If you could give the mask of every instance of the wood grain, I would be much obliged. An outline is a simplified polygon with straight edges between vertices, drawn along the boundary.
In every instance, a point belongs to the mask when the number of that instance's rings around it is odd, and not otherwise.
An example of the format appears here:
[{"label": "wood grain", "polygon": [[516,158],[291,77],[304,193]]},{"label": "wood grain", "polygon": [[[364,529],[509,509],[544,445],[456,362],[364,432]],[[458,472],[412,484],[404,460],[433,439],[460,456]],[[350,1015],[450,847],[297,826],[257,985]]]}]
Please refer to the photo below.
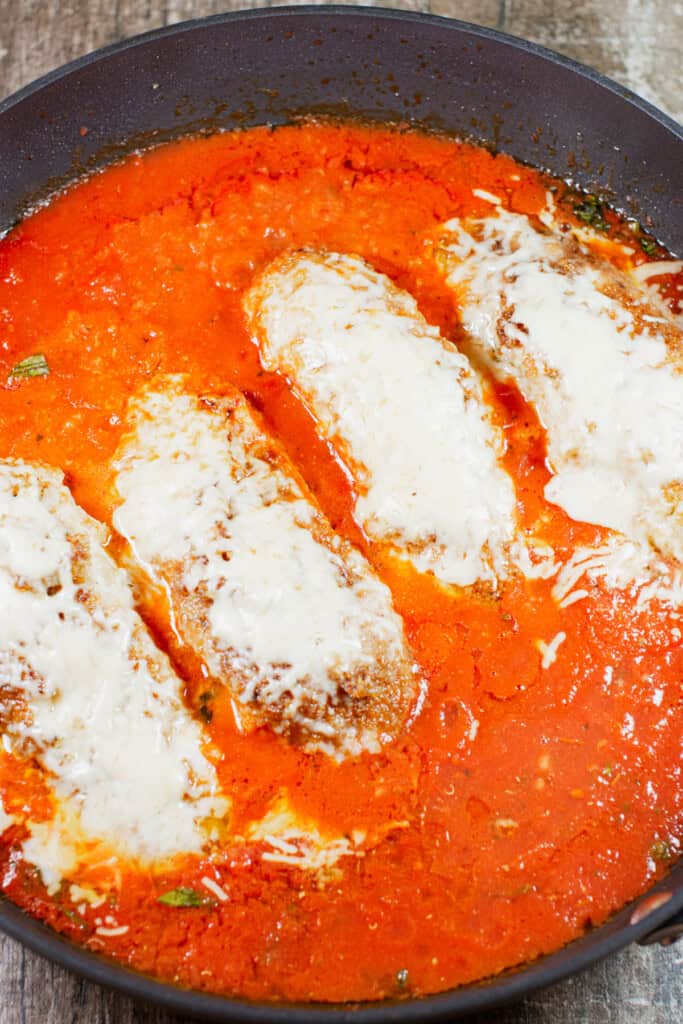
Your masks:
[{"label": "wood grain", "polygon": [[[400,7],[461,18],[535,40],[593,66],[622,82],[679,119],[682,115],[683,75],[680,52],[683,41],[683,4],[667,0],[445,0],[397,0],[379,5]],[[245,6],[274,6],[266,0],[251,5],[222,0],[47,0],[0,0],[0,98],[49,70],[97,47],[162,25]],[[633,948],[513,1008],[472,1020],[474,1024],[495,1021],[499,1024],[676,1024],[683,1019],[683,948],[666,950]],[[175,1018],[84,982],[33,955],[9,939],[0,936],[0,1024],[169,1024]]]}]

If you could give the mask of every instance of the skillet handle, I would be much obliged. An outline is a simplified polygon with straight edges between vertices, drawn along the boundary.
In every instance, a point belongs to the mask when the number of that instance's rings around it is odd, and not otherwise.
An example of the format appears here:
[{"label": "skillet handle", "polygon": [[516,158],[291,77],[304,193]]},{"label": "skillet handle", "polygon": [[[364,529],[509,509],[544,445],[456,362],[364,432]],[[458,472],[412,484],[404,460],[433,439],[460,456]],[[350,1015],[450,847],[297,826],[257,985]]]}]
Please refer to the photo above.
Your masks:
[{"label": "skillet handle", "polygon": [[647,946],[655,943],[659,943],[663,946],[667,946],[676,942],[683,937],[683,909],[680,912],[658,927],[643,937],[638,941],[638,945]]}]

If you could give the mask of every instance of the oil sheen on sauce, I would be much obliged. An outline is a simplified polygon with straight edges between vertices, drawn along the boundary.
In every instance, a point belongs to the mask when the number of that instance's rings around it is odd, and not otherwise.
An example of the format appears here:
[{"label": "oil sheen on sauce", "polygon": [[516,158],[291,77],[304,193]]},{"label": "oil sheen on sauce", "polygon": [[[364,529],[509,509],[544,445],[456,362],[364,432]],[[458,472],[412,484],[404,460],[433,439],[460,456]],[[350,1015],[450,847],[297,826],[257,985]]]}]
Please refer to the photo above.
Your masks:
[{"label": "oil sheen on sauce", "polygon": [[[486,216],[492,194],[514,213],[539,214],[554,183],[508,158],[445,139],[353,126],[307,124],[183,141],[134,157],[83,182],[19,225],[0,244],[0,457],[36,461],[64,470],[75,499],[91,515],[111,527],[112,459],[124,433],[127,398],[158,373],[182,373],[199,392],[234,384],[246,394],[285,446],[335,530],[361,549],[389,588],[428,691],[421,712],[399,738],[379,753],[341,762],[299,750],[267,729],[244,732],[227,694],[205,693],[200,665],[176,644],[160,594],[141,594],[141,611],[185,683],[185,700],[210,736],[220,788],[231,797],[231,834],[249,837],[205,858],[194,855],[162,867],[95,864],[89,877],[48,894],[39,876],[19,855],[26,834],[11,824],[0,844],[0,881],[7,897],[90,949],[184,986],[258,999],[319,1000],[377,999],[438,991],[524,963],[582,934],[647,887],[677,856],[683,831],[683,789],[680,778],[683,659],[675,609],[658,602],[641,603],[596,584],[588,599],[564,605],[552,598],[553,580],[514,574],[495,590],[446,588],[393,558],[358,530],[349,479],[282,378],[263,370],[242,313],[242,296],[272,259],[302,246],[358,255],[413,295],[427,321],[456,343],[463,337],[452,295],[433,258],[435,228],[452,218]],[[516,486],[519,521],[529,533],[541,533],[564,563],[578,550],[606,543],[608,530],[573,520],[543,497],[549,479],[543,430],[517,390],[481,371],[494,421],[507,437],[503,462]],[[0,790],[6,818],[22,806],[49,818],[51,801],[35,765],[0,752]],[[281,829],[298,851],[296,823],[307,822],[317,870],[304,869],[295,855],[269,856],[257,820]],[[10,378],[11,367],[35,352],[44,354],[51,373],[30,379]],[[170,906],[158,897],[179,889],[203,894],[197,905]],[[96,906],[88,892],[107,890],[107,904]],[[630,260],[645,259],[634,234]],[[609,214],[612,233],[629,232]]]}]

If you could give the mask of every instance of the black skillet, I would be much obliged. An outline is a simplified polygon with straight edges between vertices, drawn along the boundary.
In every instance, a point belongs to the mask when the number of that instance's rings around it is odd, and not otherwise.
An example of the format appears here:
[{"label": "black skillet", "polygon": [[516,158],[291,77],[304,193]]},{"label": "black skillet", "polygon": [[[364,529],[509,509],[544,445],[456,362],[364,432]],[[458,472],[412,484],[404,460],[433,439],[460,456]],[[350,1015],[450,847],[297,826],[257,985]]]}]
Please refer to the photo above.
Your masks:
[{"label": "black skillet", "polygon": [[[643,221],[671,252],[683,253],[683,132],[674,122],[642,100],[593,71],[529,43],[460,22],[411,13],[336,7],[299,7],[234,13],[163,29],[97,52],[50,74],[0,104],[0,233],[61,185],[134,149],[182,134],[287,122],[309,113],[413,124],[479,140],[607,197],[614,206]],[[679,862],[663,881],[604,925],[548,957],[483,983],[424,999],[349,1007],[281,1006],[247,1003],[180,990],[114,965],[69,943],[0,899],[0,928],[27,946],[91,980],[195,1018],[239,1022],[332,1024],[353,1019],[356,1024],[384,1024],[445,1019],[507,1003],[578,971],[634,941],[672,940],[683,934],[683,862]]]}]

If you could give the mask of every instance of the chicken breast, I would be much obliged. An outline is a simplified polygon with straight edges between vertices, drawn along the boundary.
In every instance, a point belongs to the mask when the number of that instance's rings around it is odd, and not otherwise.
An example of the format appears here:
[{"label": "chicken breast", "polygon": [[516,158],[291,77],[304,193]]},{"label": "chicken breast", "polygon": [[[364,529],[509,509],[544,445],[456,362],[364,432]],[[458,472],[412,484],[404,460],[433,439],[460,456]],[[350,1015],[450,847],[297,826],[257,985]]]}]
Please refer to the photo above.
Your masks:
[{"label": "chicken breast", "polygon": [[494,582],[508,572],[516,529],[515,494],[511,480],[498,461],[505,447],[501,433],[494,425],[478,379],[467,360],[420,315],[415,299],[358,257],[325,252],[305,251],[283,256],[268,267],[246,296],[244,308],[264,366],[285,375],[293,390],[315,418],[320,435],[330,443],[354,482],[356,520],[371,540],[389,545],[400,558],[407,559],[418,571],[432,574],[445,584],[468,586],[480,581]]},{"label": "chicken breast", "polygon": [[55,888],[86,859],[112,853],[146,862],[167,860],[178,854],[198,852],[208,843],[215,820],[225,818],[229,802],[219,794],[214,768],[203,753],[203,733],[181,701],[182,685],[164,654],[156,648],[134,607],[128,579],[102,549],[108,533],[77,506],[58,471],[17,461],[0,461],[0,731],[6,751],[38,762],[55,797],[54,818],[43,821],[20,820],[31,833],[22,850],[27,859],[38,866],[48,887]]},{"label": "chicken breast", "polygon": [[573,519],[608,527],[665,560],[683,561],[683,333],[667,311],[610,263],[593,255],[570,236],[535,227],[526,216],[503,211],[479,220],[448,222],[441,231],[437,256],[457,300],[471,345],[501,380],[511,378],[537,411],[547,433],[548,459],[554,475],[546,487],[547,500],[561,507]]},{"label": "chicken breast", "polygon": [[336,535],[311,499],[282,446],[270,436],[245,398],[233,388],[221,398],[188,393],[181,377],[160,378],[130,402],[129,429],[116,457],[116,486],[120,501],[113,521],[153,580],[166,587],[177,633],[204,661],[211,676],[225,684],[245,707],[254,723],[266,723],[309,750],[321,750],[339,757],[372,751],[399,733],[416,695],[417,677],[404,636],[402,621],[393,610],[390,593],[356,549]]}]

